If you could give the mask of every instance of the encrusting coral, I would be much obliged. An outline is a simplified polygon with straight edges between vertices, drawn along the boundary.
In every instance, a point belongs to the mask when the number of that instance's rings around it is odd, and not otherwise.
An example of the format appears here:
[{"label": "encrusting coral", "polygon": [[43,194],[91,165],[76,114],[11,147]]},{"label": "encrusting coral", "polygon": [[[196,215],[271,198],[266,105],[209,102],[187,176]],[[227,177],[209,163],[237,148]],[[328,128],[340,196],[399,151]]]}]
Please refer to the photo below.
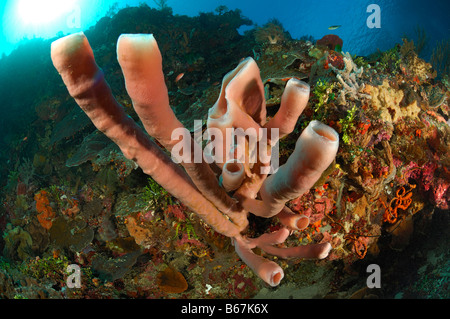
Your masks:
[{"label": "encrusting coral", "polygon": [[172,267],[168,266],[165,270],[158,273],[157,278],[157,283],[160,288],[164,291],[171,293],[180,293],[186,290],[188,287],[186,280],[181,273],[177,271]]},{"label": "encrusting coral", "polygon": [[[272,148],[280,138],[291,133],[309,98],[309,85],[294,78],[287,83],[278,113],[267,122],[264,89],[258,67],[252,58],[245,59],[233,70],[224,77],[219,98],[209,112],[207,136],[214,139],[214,152],[204,150],[187,134],[174,133],[187,131],[175,116],[170,106],[162,68],[162,58],[154,36],[146,34],[130,34],[120,36],[117,46],[118,60],[124,74],[127,91],[132,100],[134,108],[147,132],[172,154],[173,160],[154,142],[143,131],[124,111],[122,107],[114,98],[102,72],[95,62],[93,52],[84,34],[78,33],[53,42],[51,53],[53,64],[60,74],[70,94],[89,117],[96,127],[118,145],[125,156],[134,161],[157,182],[218,232],[232,238],[237,253],[263,280],[272,286],[278,285],[284,275],[282,268],[274,262],[254,253],[251,249],[258,247],[270,254],[285,258],[297,257],[306,258],[326,258],[331,248],[330,242],[296,247],[282,248],[274,246],[284,242],[289,234],[289,229],[304,229],[309,223],[308,217],[293,213],[285,204],[309,190],[333,161],[339,146],[339,136],[331,127],[314,120],[306,128],[297,141],[294,152],[286,163],[277,170],[272,168],[270,161]],[[231,196],[221,187],[209,161],[212,157],[219,168],[229,160],[238,160],[246,169],[232,170],[240,172],[242,183]],[[287,226],[275,232],[252,239],[245,236],[248,212],[264,217],[280,216],[280,220]],[[218,137],[228,129],[243,129],[248,135],[244,142],[226,146]],[[253,152],[264,150],[264,156],[259,155],[254,163],[250,160]]]}]

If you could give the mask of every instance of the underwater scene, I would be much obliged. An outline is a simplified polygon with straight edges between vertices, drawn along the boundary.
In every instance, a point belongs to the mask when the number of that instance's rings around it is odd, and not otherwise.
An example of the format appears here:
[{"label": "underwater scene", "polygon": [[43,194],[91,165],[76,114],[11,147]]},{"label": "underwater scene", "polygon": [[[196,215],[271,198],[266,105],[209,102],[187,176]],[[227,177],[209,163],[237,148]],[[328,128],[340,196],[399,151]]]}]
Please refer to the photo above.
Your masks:
[{"label": "underwater scene", "polygon": [[1,3],[2,27],[0,70],[0,299],[174,299],[187,301],[170,312],[213,315],[212,299],[248,300],[215,312],[274,314],[270,300],[320,299],[448,299],[450,271],[450,25],[448,1],[282,1],[194,1],[15,0]]}]

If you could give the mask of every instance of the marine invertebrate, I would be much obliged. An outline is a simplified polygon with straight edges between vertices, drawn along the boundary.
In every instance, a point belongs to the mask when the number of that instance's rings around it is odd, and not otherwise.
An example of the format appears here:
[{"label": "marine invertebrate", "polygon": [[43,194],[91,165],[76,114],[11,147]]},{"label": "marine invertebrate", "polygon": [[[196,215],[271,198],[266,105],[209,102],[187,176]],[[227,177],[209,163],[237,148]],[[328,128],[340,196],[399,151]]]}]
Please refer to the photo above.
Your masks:
[{"label": "marine invertebrate", "polygon": [[349,233],[344,236],[345,240],[350,242],[354,249],[355,254],[357,255],[359,259],[364,259],[367,253],[368,247],[365,241],[360,238],[362,237],[358,234],[353,233]]},{"label": "marine invertebrate", "polygon": [[165,10],[169,10],[170,8],[167,3],[169,1],[165,0],[154,0],[155,5],[157,6],[158,10],[162,11]]},{"label": "marine invertebrate", "polygon": [[55,216],[55,214],[51,206],[48,198],[48,194],[45,190],[41,190],[41,191],[37,193],[34,197],[34,198],[36,202],[36,209],[38,213],[37,217],[39,221],[42,226],[43,227],[48,230],[52,227],[52,220]]},{"label": "marine invertebrate", "polygon": [[346,66],[342,69],[336,68],[332,63],[328,64],[331,69],[336,73],[336,77],[341,84],[343,88],[340,93],[338,97],[338,103],[342,105],[346,105],[346,95],[349,95],[350,98],[354,100],[364,97],[368,97],[370,96],[361,92],[364,90],[365,84],[357,80],[362,75],[364,70],[363,67],[358,68],[354,62],[350,54],[347,51],[343,56],[343,61]]},{"label": "marine invertebrate", "polygon": [[[162,58],[154,36],[146,34],[120,36],[117,46],[118,59],[124,75],[127,91],[146,131],[172,154],[172,159],[129,117],[114,98],[108,85],[95,61],[92,50],[84,34],[78,33],[55,41],[52,45],[51,55],[55,67],[59,72],[71,95],[99,130],[115,142],[126,157],[136,162],[143,171],[212,227],[216,231],[233,239],[237,253],[264,281],[273,286],[277,286],[285,274],[279,265],[254,253],[252,248],[259,247],[269,253],[285,258],[325,258],[332,246],[328,243],[285,248],[278,248],[273,245],[284,242],[289,234],[288,228],[303,229],[310,222],[307,217],[294,213],[285,205],[287,201],[298,197],[310,189],[335,158],[339,144],[338,134],[330,127],[317,121],[312,121],[298,138],[294,152],[286,163],[277,170],[271,165],[272,151],[278,140],[292,132],[298,119],[309,99],[309,85],[294,78],[288,81],[282,97],[280,109],[271,120],[267,121],[263,85],[258,67],[253,59],[247,58],[224,77],[219,97],[209,113],[207,134],[211,148],[203,152],[201,147],[178,120],[170,107],[167,89],[162,71]],[[210,166],[211,159],[220,167],[229,160],[238,159],[245,169],[239,171],[244,177],[242,183],[231,197],[220,185],[217,178]],[[257,238],[247,238],[243,233],[248,225],[247,212],[266,218],[280,215],[287,226],[275,233],[263,235]],[[244,132],[243,143],[228,140],[232,145],[225,143],[228,129],[240,129]],[[261,152],[254,163],[250,160],[257,149]]]},{"label": "marine invertebrate", "polygon": [[320,45],[325,47],[330,50],[334,50],[339,51],[342,49],[343,44],[343,40],[338,36],[333,34],[328,34],[330,35],[325,35],[325,36],[318,40],[317,39],[316,45]]},{"label": "marine invertebrate", "polygon": [[382,85],[377,86],[367,85],[364,90],[364,92],[369,93],[368,98],[373,109],[381,112],[380,117],[383,121],[394,123],[398,122],[401,118],[406,117],[414,118],[417,117],[421,110],[416,100],[409,104],[404,106],[400,105],[404,97],[404,92],[400,89],[396,89],[390,86],[388,81],[384,79]]},{"label": "marine invertebrate", "polygon": [[168,293],[181,293],[185,291],[188,287],[187,281],[182,274],[172,267],[170,266],[165,269],[165,270],[158,273],[156,280],[158,285],[160,289]]},{"label": "marine invertebrate", "polygon": [[347,113],[346,117],[339,120],[340,125],[341,123],[342,129],[342,139],[345,144],[349,144],[351,131],[353,128],[356,113],[357,109],[355,104],[352,108],[347,111]]},{"label": "marine invertebrate", "polygon": [[396,192],[396,195],[387,206],[382,200],[381,202],[385,208],[385,212],[383,216],[383,221],[387,222],[392,224],[396,222],[398,217],[398,213],[397,210],[400,209],[405,210],[409,207],[412,202],[412,191],[417,185],[410,185],[410,188],[406,191],[404,186],[400,187]]},{"label": "marine invertebrate", "polygon": [[427,34],[426,30],[418,24],[414,29],[415,36],[417,37],[416,45],[415,47],[415,51],[417,54],[419,56],[426,46],[427,48],[428,43],[430,39]]}]

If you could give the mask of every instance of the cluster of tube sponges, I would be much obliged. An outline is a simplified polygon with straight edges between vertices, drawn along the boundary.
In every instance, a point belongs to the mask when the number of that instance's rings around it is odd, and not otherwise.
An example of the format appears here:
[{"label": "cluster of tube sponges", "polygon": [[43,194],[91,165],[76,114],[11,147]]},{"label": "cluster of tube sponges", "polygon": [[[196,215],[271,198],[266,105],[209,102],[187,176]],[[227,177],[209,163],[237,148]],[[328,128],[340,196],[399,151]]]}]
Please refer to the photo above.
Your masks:
[{"label": "cluster of tube sponges", "polygon": [[[279,265],[253,252],[254,247],[260,247],[265,253],[285,258],[325,258],[332,247],[329,243],[314,244],[295,247],[281,248],[277,246],[285,241],[291,231],[304,229],[309,223],[309,219],[303,215],[294,213],[285,205],[289,200],[299,197],[310,189],[335,158],[339,144],[338,134],[330,127],[317,121],[312,121],[298,139],[294,151],[285,164],[274,169],[269,159],[279,139],[291,133],[308,101],[310,89],[308,84],[293,78],[287,82],[278,113],[267,121],[264,90],[258,66],[252,58],[243,59],[235,69],[225,75],[217,102],[210,109],[207,124],[207,136],[215,146],[213,151],[204,149],[188,135],[173,136],[173,132],[184,128],[171,109],[162,69],[162,58],[156,41],[151,34],[129,34],[120,36],[117,46],[118,60],[125,78],[126,88],[145,130],[170,152],[183,146],[182,158],[175,161],[164,152],[125,112],[123,108],[114,98],[101,70],[96,64],[92,50],[84,33],[77,33],[55,41],[52,45],[51,54],[54,65],[60,74],[70,94],[89,117],[96,127],[118,145],[125,156],[138,164],[142,170],[193,211],[218,232],[232,238],[237,254],[266,282],[272,286],[278,285],[285,274]],[[278,231],[255,238],[245,236],[248,213],[267,218],[277,216],[284,227]],[[250,133],[239,145],[222,140],[227,134],[227,129],[241,129]],[[264,156],[258,156],[252,161],[250,156],[259,150],[264,149]],[[214,164],[207,160],[208,156],[215,159]]]}]

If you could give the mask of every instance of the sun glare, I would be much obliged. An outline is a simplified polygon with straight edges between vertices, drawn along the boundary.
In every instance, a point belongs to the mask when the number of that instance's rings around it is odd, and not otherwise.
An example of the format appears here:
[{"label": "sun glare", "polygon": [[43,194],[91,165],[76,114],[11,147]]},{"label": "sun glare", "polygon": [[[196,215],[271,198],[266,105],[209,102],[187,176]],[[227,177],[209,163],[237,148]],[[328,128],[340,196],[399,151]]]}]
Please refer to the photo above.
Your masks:
[{"label": "sun glare", "polygon": [[43,24],[51,22],[59,18],[73,10],[76,0],[19,0],[17,7],[17,13],[20,18],[24,24]]}]

